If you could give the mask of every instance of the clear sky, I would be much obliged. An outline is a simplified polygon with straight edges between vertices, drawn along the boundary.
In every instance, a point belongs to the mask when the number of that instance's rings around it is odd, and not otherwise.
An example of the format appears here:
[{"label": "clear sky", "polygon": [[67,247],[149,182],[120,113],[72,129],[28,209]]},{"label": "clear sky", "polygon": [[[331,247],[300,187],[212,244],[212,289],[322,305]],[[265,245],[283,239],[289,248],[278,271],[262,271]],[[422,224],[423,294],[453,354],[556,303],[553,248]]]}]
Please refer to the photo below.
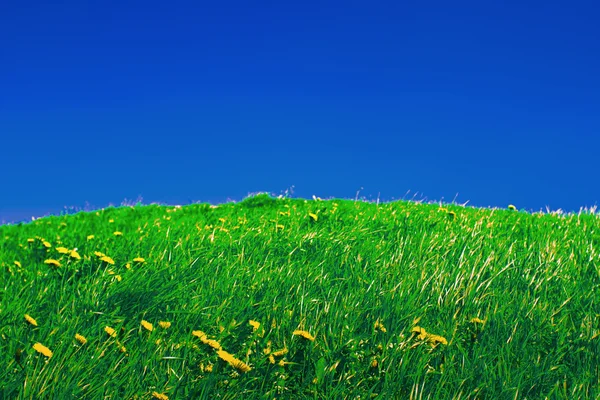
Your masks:
[{"label": "clear sky", "polygon": [[509,204],[532,211],[543,209],[574,211],[600,203],[598,168],[600,157],[600,11],[599,2],[447,1],[189,1],[76,1],[4,2],[0,10],[0,224],[62,211],[66,207],[100,207],[143,198],[143,203],[187,204],[198,201],[216,203],[242,199],[252,192],[265,191],[278,195],[293,187],[292,197],[353,198],[387,201],[405,198],[464,203],[475,206],[505,207]]}]

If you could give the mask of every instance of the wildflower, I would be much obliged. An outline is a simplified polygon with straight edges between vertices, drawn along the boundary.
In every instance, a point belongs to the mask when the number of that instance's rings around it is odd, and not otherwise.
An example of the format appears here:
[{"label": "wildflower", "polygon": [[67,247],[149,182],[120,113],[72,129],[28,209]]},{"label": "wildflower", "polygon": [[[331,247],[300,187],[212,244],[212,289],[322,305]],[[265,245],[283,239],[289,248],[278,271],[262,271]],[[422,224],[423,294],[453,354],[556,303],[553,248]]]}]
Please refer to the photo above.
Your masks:
[{"label": "wildflower", "polygon": [[116,231],[112,234],[115,236],[122,236],[123,234],[123,233],[119,231]]},{"label": "wildflower", "polygon": [[112,265],[116,264],[115,263],[114,260],[110,257],[106,256],[102,256],[100,259],[100,260]]},{"label": "wildflower", "polygon": [[205,339],[201,341],[203,342],[203,343],[217,350],[222,350],[222,348],[219,342],[215,340],[209,339]]},{"label": "wildflower", "polygon": [[508,206],[509,211],[510,210],[515,211],[516,209],[516,207],[514,205],[510,204]]},{"label": "wildflower", "polygon": [[116,337],[116,331],[112,328],[108,326],[107,325],[104,329],[107,334],[112,337]]},{"label": "wildflower", "polygon": [[271,364],[275,364],[276,361],[273,355],[272,354],[268,356],[269,361]]},{"label": "wildflower", "polygon": [[49,265],[53,265],[57,267],[60,267],[61,265],[59,261],[54,259],[48,259],[44,261],[44,263]]},{"label": "wildflower", "polygon": [[476,317],[470,320],[471,323],[480,324],[485,324],[485,320],[482,320]]},{"label": "wildflower", "polygon": [[250,320],[249,323],[253,328],[253,332],[259,329],[260,325],[260,323],[256,321],[252,320]]},{"label": "wildflower", "polygon": [[56,249],[59,253],[63,254],[67,254],[71,251],[70,250],[64,247],[57,247]]},{"label": "wildflower", "polygon": [[109,219],[109,223],[114,223],[114,219]]},{"label": "wildflower", "polygon": [[97,251],[96,252],[95,250],[94,255],[100,258],[106,256],[104,253]]},{"label": "wildflower", "polygon": [[81,257],[77,251],[76,250],[72,250],[69,255],[71,256],[69,257],[79,260],[81,259]]},{"label": "wildflower", "polygon": [[163,321],[159,321],[159,326],[164,329],[168,329],[171,325],[171,322]]},{"label": "wildflower", "polygon": [[387,332],[386,328],[384,326],[380,321],[379,319],[375,322],[374,329],[377,330],[379,329],[382,332]]},{"label": "wildflower", "polygon": [[378,362],[377,359],[374,358],[371,362],[370,366],[371,368],[375,368],[378,366]]},{"label": "wildflower", "polygon": [[300,336],[308,340],[312,341],[316,340],[315,339],[309,332],[301,330],[295,330],[293,333],[293,335]]},{"label": "wildflower", "polygon": [[19,261],[14,261],[14,263],[17,267],[21,268],[22,265],[21,264]]},{"label": "wildflower", "polygon": [[202,340],[207,338],[206,334],[202,331],[197,330],[192,332],[192,335],[197,337],[201,339]]},{"label": "wildflower", "polygon": [[155,399],[162,400],[167,400],[169,399],[167,395],[159,393],[155,391],[152,394],[152,395]]},{"label": "wildflower", "polygon": [[236,358],[231,354],[225,351],[221,350],[220,349],[217,353],[219,357],[220,358],[227,362],[233,367],[239,371],[242,372],[247,372],[251,370],[251,367]]},{"label": "wildflower", "polygon": [[120,282],[122,279],[121,275],[115,275],[116,280]]},{"label": "wildflower", "polygon": [[40,353],[49,358],[51,358],[53,354],[51,350],[45,346],[40,343],[36,343],[33,345],[33,349]]},{"label": "wildflower", "polygon": [[437,343],[441,343],[445,345],[449,344],[448,343],[447,341],[444,337],[437,335],[427,333],[425,329],[418,326],[416,326],[412,328],[412,333],[414,333],[418,334],[417,338],[420,340],[426,340],[431,344],[435,346]]},{"label": "wildflower", "polygon": [[134,262],[143,263],[145,262],[145,259],[140,257],[137,257],[133,259]]},{"label": "wildflower", "polygon": [[147,321],[143,320],[142,319],[141,324],[145,329],[149,331],[153,331],[153,325]]},{"label": "wildflower", "polygon": [[88,235],[87,238],[88,241],[94,239],[95,236],[93,235]]},{"label": "wildflower", "polygon": [[25,314],[24,317],[28,323],[32,325],[37,327],[38,325],[36,320],[27,314]]},{"label": "wildflower", "polygon": [[29,243],[33,243],[35,240],[31,238],[28,238],[27,241]]},{"label": "wildflower", "polygon": [[47,241],[43,240],[42,243],[46,248],[50,248],[51,246],[51,244]]},{"label": "wildflower", "polygon": [[273,352],[272,355],[276,357],[282,356],[288,353],[288,349],[287,348],[283,348],[283,349]]},{"label": "wildflower", "polygon": [[83,336],[79,334],[75,334],[75,339],[83,345],[85,345],[87,343],[87,339]]},{"label": "wildflower", "polygon": [[318,216],[317,215],[313,213],[309,213],[308,215],[316,222],[318,220]]}]

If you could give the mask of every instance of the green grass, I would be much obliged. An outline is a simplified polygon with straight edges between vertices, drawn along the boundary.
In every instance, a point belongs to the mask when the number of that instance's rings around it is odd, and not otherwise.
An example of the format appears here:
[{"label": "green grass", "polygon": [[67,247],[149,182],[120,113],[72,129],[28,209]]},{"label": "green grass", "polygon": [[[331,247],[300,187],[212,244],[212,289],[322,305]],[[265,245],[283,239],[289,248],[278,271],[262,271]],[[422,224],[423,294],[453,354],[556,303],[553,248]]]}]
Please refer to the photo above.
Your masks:
[{"label": "green grass", "polygon": [[[401,202],[378,204],[347,200],[309,201],[260,195],[212,209],[209,205],[112,207],[96,212],[48,217],[26,224],[0,226],[0,399],[78,398],[151,399],[154,393],[167,395],[169,399],[203,398],[228,399],[367,399],[371,398],[432,399],[591,399],[600,397],[600,218],[592,213],[560,215]],[[222,359],[206,339],[217,340],[224,349],[252,369],[243,373]],[[38,341],[54,353],[50,359],[32,348]],[[56,248],[78,249],[80,261]],[[314,341],[292,334],[298,329],[312,334]],[[114,260],[114,266],[94,254],[101,251]],[[153,332],[141,326],[142,319],[153,324]],[[25,313],[38,321],[36,327],[25,320]],[[115,328],[115,338],[105,333],[106,326]],[[59,267],[43,262],[49,258],[61,262]],[[76,333],[88,339],[83,346],[75,338]],[[204,341],[191,333],[199,330],[205,333]],[[171,322],[169,329],[160,328],[159,321]],[[256,331],[249,323],[250,319],[261,324]],[[282,348],[288,353],[268,358]]]}]

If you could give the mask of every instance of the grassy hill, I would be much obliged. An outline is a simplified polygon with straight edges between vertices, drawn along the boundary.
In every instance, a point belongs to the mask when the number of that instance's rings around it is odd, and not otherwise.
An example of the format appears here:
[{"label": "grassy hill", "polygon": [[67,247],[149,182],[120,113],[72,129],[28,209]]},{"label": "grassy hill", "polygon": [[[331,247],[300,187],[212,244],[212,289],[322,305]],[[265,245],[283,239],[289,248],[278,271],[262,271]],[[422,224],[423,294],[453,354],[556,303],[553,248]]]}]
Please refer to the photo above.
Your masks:
[{"label": "grassy hill", "polygon": [[260,195],[214,208],[207,204],[109,208],[94,212],[40,219],[27,224],[0,226],[0,398],[13,399],[67,398],[158,399],[212,398],[219,399],[348,399],[390,398],[435,399],[596,398],[600,397],[600,217],[589,212],[576,215],[530,214],[511,209],[495,210],[400,202],[377,204],[345,200],[278,199]]}]

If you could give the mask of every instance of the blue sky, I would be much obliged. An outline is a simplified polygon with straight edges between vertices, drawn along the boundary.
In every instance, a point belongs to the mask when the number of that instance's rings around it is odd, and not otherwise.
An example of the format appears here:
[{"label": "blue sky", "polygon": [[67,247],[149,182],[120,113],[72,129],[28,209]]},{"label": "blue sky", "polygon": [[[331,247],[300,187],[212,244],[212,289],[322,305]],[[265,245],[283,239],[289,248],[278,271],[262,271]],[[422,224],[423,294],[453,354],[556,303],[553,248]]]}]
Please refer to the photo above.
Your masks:
[{"label": "blue sky", "polygon": [[103,207],[142,197],[144,203],[186,204],[197,201],[216,203],[245,198],[250,192],[267,191],[280,195],[293,186],[293,197],[355,198],[357,190],[365,199],[385,201],[406,198],[465,203],[485,207],[506,207],[509,203],[534,212],[547,207],[572,211],[600,202],[597,167],[600,144],[600,6],[592,2],[401,2],[397,1],[241,2],[91,2],[69,1],[60,3],[38,2],[4,4],[0,11],[0,223],[60,212],[66,207]]}]

